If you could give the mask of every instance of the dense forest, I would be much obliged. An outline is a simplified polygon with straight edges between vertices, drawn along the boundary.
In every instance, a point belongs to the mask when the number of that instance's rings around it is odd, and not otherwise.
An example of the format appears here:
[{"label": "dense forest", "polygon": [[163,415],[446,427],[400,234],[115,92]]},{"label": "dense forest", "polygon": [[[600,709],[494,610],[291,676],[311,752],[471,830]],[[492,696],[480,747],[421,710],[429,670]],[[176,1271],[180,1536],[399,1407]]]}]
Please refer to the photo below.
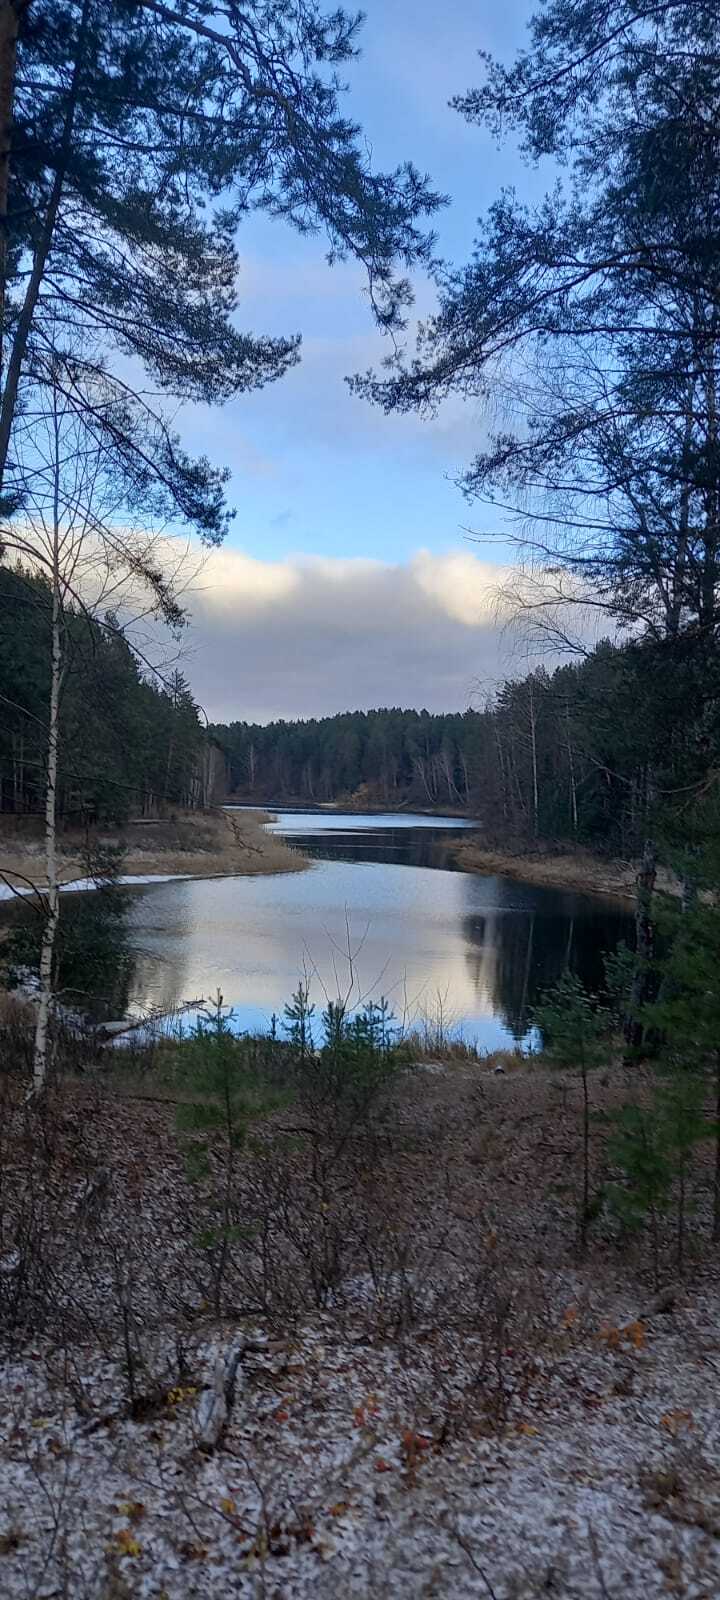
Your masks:
[{"label": "dense forest", "polygon": [[[56,802],[59,821],[81,825],[149,814],[169,805],[193,807],[209,803],[214,755],[189,688],[177,671],[164,683],[143,672],[124,635],[111,619],[97,620],[69,607],[64,618],[65,664],[61,689],[59,765]],[[17,815],[43,811],[47,778],[48,711],[51,659],[48,645],[51,613],[49,586],[43,577],[17,566],[0,566],[0,811]]]},{"label": "dense forest", "polygon": [[582,660],[564,664],[550,672],[541,666],[522,679],[507,681],[484,709],[444,715],[393,708],[294,723],[278,721],[263,727],[239,722],[212,730],[224,750],[228,791],[242,800],[311,802],[345,801],[358,805],[445,807],[478,815],[488,836],[514,842],[571,841],[628,856],[638,853],[648,833],[671,826],[678,797],[706,780],[720,751],[720,708],[717,654],[693,638],[684,650],[649,641],[620,647],[604,642]]}]

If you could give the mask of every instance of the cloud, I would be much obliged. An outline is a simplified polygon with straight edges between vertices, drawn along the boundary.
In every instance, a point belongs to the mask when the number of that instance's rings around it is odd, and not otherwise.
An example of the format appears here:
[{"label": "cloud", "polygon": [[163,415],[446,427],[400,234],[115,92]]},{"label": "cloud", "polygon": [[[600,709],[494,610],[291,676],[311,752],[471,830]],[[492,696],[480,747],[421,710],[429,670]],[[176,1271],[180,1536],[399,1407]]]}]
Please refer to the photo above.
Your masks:
[{"label": "cloud", "polygon": [[449,617],[469,627],[476,627],[479,617],[496,617],[500,604],[498,590],[506,581],[506,569],[479,559],[467,551],[438,556],[422,550],[412,562],[412,570],[416,581],[425,595],[441,607]]},{"label": "cloud", "polygon": [[186,671],[197,697],[212,720],[293,718],[328,715],[346,709],[384,705],[423,706],[436,711],[465,709],[479,681],[491,683],[512,670],[511,653],[497,610],[497,592],[507,576],[504,569],[467,551],[437,556],[421,550],[407,563],[396,564],[363,558],[292,557],[283,561],[259,561],[234,548],[212,552],[185,597],[192,616]]}]

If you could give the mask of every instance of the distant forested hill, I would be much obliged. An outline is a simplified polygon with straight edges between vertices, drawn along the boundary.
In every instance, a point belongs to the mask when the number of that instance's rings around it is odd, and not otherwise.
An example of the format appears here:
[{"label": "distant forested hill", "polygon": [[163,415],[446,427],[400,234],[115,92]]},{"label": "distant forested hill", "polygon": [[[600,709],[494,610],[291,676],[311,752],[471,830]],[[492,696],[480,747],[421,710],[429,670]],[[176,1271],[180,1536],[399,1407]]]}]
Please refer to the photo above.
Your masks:
[{"label": "distant forested hill", "polygon": [[685,787],[702,782],[714,769],[720,750],[720,661],[715,645],[694,641],[684,654],[653,641],[617,647],[605,642],[586,658],[549,673],[541,667],[523,679],[506,682],[485,709],[447,715],[395,708],[346,713],[317,720],[254,725],[240,721],[211,730],[224,750],[227,792],[247,801],[352,802],[359,805],[446,807],[479,815],[489,836],[529,843],[538,840],[572,841],[628,856],[638,852],[649,828],[658,828]]},{"label": "distant forested hill", "polygon": [[291,722],[278,721],[265,726],[237,722],[211,730],[225,751],[228,790],[253,798],[295,799],[317,803],[352,796],[388,806],[414,801],[428,806],[443,805],[466,808],[472,803],[472,777],[479,762],[484,720],[482,715],[470,710],[463,714],[434,715],[421,711],[395,708],[346,713],[318,720]]}]

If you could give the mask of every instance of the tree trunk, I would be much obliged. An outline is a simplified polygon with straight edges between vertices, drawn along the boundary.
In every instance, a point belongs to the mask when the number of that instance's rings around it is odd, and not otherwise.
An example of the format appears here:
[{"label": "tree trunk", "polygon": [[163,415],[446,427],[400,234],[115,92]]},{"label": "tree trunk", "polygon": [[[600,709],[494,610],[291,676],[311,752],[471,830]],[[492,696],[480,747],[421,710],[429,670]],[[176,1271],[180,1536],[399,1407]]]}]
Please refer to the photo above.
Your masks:
[{"label": "tree trunk", "polygon": [[713,1212],[713,1242],[717,1244],[720,1240],[720,1048],[716,1052],[716,1123],[715,1146],[714,1195]]},{"label": "tree trunk", "polygon": [[20,7],[12,0],[0,0],[0,376],[3,368],[6,309],[8,236],[8,210],[13,109]]},{"label": "tree trunk", "polygon": [[2,399],[0,406],[0,490],[4,480],[21,376],[31,330],[48,259],[53,242],[67,164],[71,149],[86,43],[90,0],[84,0],[80,21],[74,66],[64,121],[57,166],[44,218],[38,232],[34,248],[32,266],[28,279],[23,303],[14,336],[6,376],[3,372]]},{"label": "tree trunk", "polygon": [[537,839],[539,832],[539,800],[537,754],[536,717],[533,679],[531,675],[529,681],[529,704],[531,743],[533,802],[533,836]]},{"label": "tree trunk", "polygon": [[589,1173],[590,1165],[590,1123],[587,1067],[583,1060],[582,1069],[583,1101],[583,1186],[582,1209],[580,1224],[580,1242],[582,1251],[586,1250],[589,1213],[590,1191]]},{"label": "tree trunk", "polygon": [[642,1007],[649,997],[650,974],[654,952],[654,926],[652,918],[652,901],[656,878],[656,855],[654,846],[649,840],[646,844],[643,860],[637,876],[636,925],[636,948],[635,969],[625,1025],[625,1038],[628,1050],[637,1050],[643,1045],[644,1029],[640,1014]]},{"label": "tree trunk", "polygon": [[578,820],[577,791],[573,751],[570,728],[569,706],[566,701],[566,733],[570,786],[570,799],[571,817],[574,837],[578,835]]},{"label": "tree trunk", "polygon": [[48,1029],[53,989],[54,952],[59,910],[59,893],[57,869],[57,834],[56,799],[59,733],[59,708],[62,660],[61,637],[61,609],[57,561],[58,529],[55,525],[55,568],[53,576],[51,662],[51,679],[47,757],[47,779],[45,805],[45,838],[47,883],[46,916],[42,939],[40,961],[40,993],[34,1040],[32,1093],[39,1096],[45,1087],[48,1067]]}]

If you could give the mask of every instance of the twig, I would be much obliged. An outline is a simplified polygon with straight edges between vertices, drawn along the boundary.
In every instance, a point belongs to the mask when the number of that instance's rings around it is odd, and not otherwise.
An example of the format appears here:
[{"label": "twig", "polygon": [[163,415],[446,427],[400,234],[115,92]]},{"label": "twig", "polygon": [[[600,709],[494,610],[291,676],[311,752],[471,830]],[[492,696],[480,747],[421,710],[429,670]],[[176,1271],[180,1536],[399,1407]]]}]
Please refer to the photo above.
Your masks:
[{"label": "twig", "polygon": [[598,1583],[603,1600],[610,1600],[609,1592],[606,1585],[600,1559],[597,1536],[594,1528],[592,1524],[588,1521],[588,1540],[589,1542]]},{"label": "twig", "polygon": [[497,1600],[497,1595],[484,1569],[480,1566],[467,1542],[457,1527],[452,1530],[455,1538],[469,1561],[471,1565],[480,1577],[486,1588],[492,1600]]}]

